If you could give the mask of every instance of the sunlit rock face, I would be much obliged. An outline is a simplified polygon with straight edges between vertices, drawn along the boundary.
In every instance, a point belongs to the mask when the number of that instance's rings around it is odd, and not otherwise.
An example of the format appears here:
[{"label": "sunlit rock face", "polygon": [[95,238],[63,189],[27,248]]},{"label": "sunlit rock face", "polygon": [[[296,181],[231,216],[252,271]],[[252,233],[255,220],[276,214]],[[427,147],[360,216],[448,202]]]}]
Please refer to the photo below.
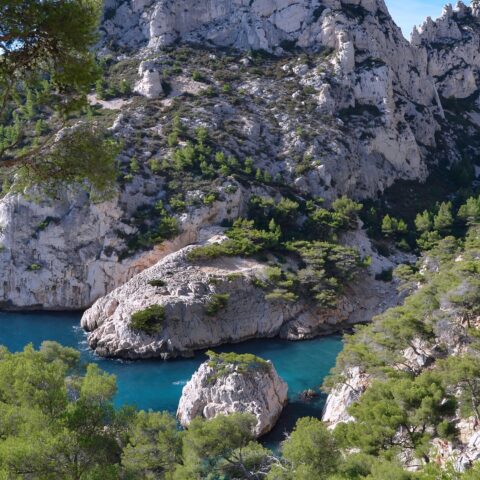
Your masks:
[{"label": "sunlit rock face", "polygon": [[243,371],[233,364],[223,366],[224,372],[218,374],[208,362],[204,362],[183,389],[177,412],[177,416],[182,426],[187,427],[194,418],[198,417],[210,419],[220,415],[228,415],[234,413],[251,413],[256,419],[254,434],[258,437],[269,432],[274,426],[288,400],[288,386],[279,376],[271,363],[267,361],[267,367],[260,369],[251,368]]},{"label": "sunlit rock face", "polygon": [[480,14],[478,5],[468,7],[460,1],[454,9],[450,4],[445,7],[441,17],[434,21],[430,17],[418,29],[414,29],[412,36],[412,43],[422,55],[427,57],[429,75],[434,79],[440,95],[445,99],[457,98],[464,99],[475,96],[476,106],[480,106],[478,102],[478,91],[480,83]]},{"label": "sunlit rock face", "polygon": [[[159,136],[171,126],[167,111],[176,94],[190,110],[182,119],[192,130],[201,125],[221,139],[217,148],[240,159],[253,157],[255,166],[273,176],[280,174],[299,194],[319,196],[330,202],[342,194],[359,200],[375,197],[399,179],[425,181],[431,165],[460,161],[466,144],[471,158],[477,154],[474,143],[480,125],[479,76],[479,7],[446,8],[440,20],[428,20],[407,43],[381,0],[170,0],[107,0],[102,28],[103,38],[100,52],[136,65],[131,86],[138,95],[160,106],[151,119],[134,96],[125,100],[121,112],[112,120],[111,131],[126,147],[119,160],[126,166],[134,157],[142,164],[143,172],[121,187],[117,197],[106,202],[92,201],[82,188],[62,192],[58,200],[10,194],[0,200],[0,263],[4,279],[0,286],[0,303],[11,308],[83,309],[167,255],[197,241],[200,229],[244,213],[250,194],[268,194],[248,185],[232,199],[221,192],[212,209],[191,205],[187,214],[179,218],[180,237],[145,251],[126,252],[128,239],[139,232],[132,220],[139,208],[153,205],[167,196],[163,178],[149,171],[148,159],[171,159],[172,152],[164,149],[157,155],[159,145],[149,139],[144,124],[148,121]],[[222,90],[212,71],[205,72],[210,84],[192,81],[194,65],[184,66],[185,71],[176,76],[168,73],[175,61],[175,43],[192,42],[205,54],[221,57],[220,51],[240,51],[248,65],[250,50],[265,50],[275,56],[282,79],[247,73],[237,64],[225,66],[237,92],[248,92],[240,97],[221,95],[208,102],[201,93],[210,86]],[[140,147],[132,146],[135,136],[146,137]],[[452,126],[470,140],[459,142],[459,135],[452,134]],[[233,123],[240,127],[226,133],[222,126]],[[306,168],[298,172],[298,159],[303,159]],[[305,61],[301,52],[310,53],[313,60]],[[161,86],[167,76],[171,92]],[[170,46],[171,56],[162,47]]]},{"label": "sunlit rock face", "polygon": [[[440,127],[435,117],[443,115],[434,83],[427,72],[427,59],[407,42],[391,18],[383,1],[371,0],[225,0],[192,2],[183,0],[108,3],[103,28],[108,42],[133,49],[147,47],[151,52],[178,41],[191,42],[208,47],[228,47],[243,50],[263,50],[281,55],[294,46],[313,51],[332,49],[330,64],[334,76],[300,68],[295,71],[304,85],[313,86],[318,92],[318,114],[336,114],[340,112],[363,117],[359,123],[371,125],[370,132],[359,139],[349,137],[346,150],[339,145],[334,155],[326,156],[324,168],[312,171],[310,176],[299,181],[299,187],[320,194],[315,185],[326,182],[343,186],[347,193],[364,197],[372,196],[390,185],[397,178],[424,180],[427,174],[426,161],[428,150],[436,147],[435,136]],[[339,165],[339,156],[353,157],[351,166]],[[318,154],[314,144],[312,154]]]}]

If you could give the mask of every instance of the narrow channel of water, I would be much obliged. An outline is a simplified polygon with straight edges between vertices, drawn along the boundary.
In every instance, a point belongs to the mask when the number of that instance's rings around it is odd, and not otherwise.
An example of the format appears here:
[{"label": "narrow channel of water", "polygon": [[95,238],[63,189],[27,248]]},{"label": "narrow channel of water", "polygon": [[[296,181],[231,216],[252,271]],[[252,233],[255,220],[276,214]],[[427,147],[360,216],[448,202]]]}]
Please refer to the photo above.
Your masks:
[{"label": "narrow channel of water", "polygon": [[[79,326],[80,313],[20,313],[0,312],[0,344],[4,345],[12,351],[20,351],[27,343],[33,343],[36,348],[45,340],[55,340],[63,345],[80,349],[84,362],[96,362],[102,369],[117,376],[118,392],[116,399],[116,405],[134,405],[141,409],[166,410],[175,413],[183,386],[206,357],[204,352],[200,352],[193,358],[167,361],[155,360],[135,361],[105,360],[94,355],[88,348],[85,334]],[[274,445],[282,439],[285,432],[291,431],[296,419],[302,416],[320,416],[325,399],[321,396],[309,402],[301,401],[298,396],[303,391],[310,388],[316,389],[335,362],[336,357],[342,348],[342,342],[340,336],[332,336],[301,342],[289,342],[277,339],[254,340],[234,345],[226,345],[213,350],[222,352],[231,351],[239,353],[251,353],[272,361],[280,376],[288,383],[290,401],[276,427],[265,439],[267,444]]]}]

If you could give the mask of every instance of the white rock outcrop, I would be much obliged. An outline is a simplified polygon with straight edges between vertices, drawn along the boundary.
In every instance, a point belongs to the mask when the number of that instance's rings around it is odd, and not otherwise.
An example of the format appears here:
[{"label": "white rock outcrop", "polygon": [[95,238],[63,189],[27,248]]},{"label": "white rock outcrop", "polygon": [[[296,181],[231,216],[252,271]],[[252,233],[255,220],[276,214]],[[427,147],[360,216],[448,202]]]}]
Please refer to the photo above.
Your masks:
[{"label": "white rock outcrop", "polygon": [[328,396],[324,408],[322,415],[322,420],[328,424],[329,428],[334,428],[340,423],[346,423],[354,420],[348,412],[348,408],[364,393],[369,383],[369,375],[365,373],[358,367],[352,367],[345,373],[343,382],[337,385]]},{"label": "white rock outcrop", "polygon": [[[372,251],[368,240],[363,231],[358,231],[354,237],[363,244],[362,254],[374,256],[371,268],[364,272],[361,278],[347,287],[336,308],[326,309],[306,300],[291,302],[282,299],[270,300],[265,298],[265,291],[256,285],[255,279],[267,280],[264,272],[266,265],[255,260],[233,257],[212,259],[208,261],[191,263],[186,256],[195,247],[186,247],[164,258],[152,267],[142,272],[120,287],[98,300],[83,314],[81,326],[88,331],[88,343],[99,355],[112,357],[141,358],[159,357],[164,359],[191,355],[193,351],[226,343],[237,342],[253,338],[269,338],[278,336],[291,340],[307,339],[337,331],[343,327],[370,318],[397,303],[398,297],[394,284],[374,280],[374,276],[385,264],[392,265],[387,259],[382,263]],[[132,315],[153,305],[163,305],[165,312],[165,319],[161,330],[153,335],[133,331],[129,326]],[[206,308],[216,295],[228,296],[228,300],[222,309],[213,315],[207,314]],[[209,237],[209,242],[223,241],[220,235]],[[160,279],[164,285],[159,287],[151,284]]]},{"label": "white rock outcrop", "polygon": [[140,78],[134,88],[135,92],[150,99],[157,98],[163,94],[163,90],[160,72],[155,67],[155,63],[144,61],[140,63],[138,74]]},{"label": "white rock outcrop", "polygon": [[445,99],[466,99],[474,95],[478,96],[480,84],[480,18],[478,12],[478,7],[468,7],[459,1],[454,9],[450,4],[444,8],[441,17],[434,21],[430,17],[417,29],[412,33],[412,43],[418,50],[420,55],[427,58],[429,75],[434,79],[440,95]]},{"label": "white rock outcrop", "polygon": [[269,361],[265,367],[259,368],[252,367],[246,370],[240,370],[235,364],[228,364],[222,365],[222,373],[218,373],[215,367],[209,365],[208,361],[201,365],[183,389],[177,412],[177,416],[181,425],[187,427],[194,418],[199,416],[209,420],[219,415],[226,415],[234,413],[249,413],[255,416],[257,421],[254,432],[257,437],[267,433],[273,428],[288,400],[288,386],[278,375],[273,365]]},{"label": "white rock outcrop", "polygon": [[[346,320],[351,309],[340,308],[335,311],[323,311],[303,302],[267,301],[263,290],[253,285],[253,278],[262,276],[265,265],[252,260],[237,258],[223,258],[200,264],[191,264],[185,257],[192,247],[187,247],[166,257],[154,266],[142,272],[123,285],[97,301],[83,315],[81,325],[89,332],[88,339],[90,345],[99,355],[132,358],[136,358],[189,356],[196,350],[230,342],[236,342],[258,337],[274,337],[280,334],[292,339],[309,338],[318,334],[331,332],[337,328],[339,323]],[[162,330],[153,336],[134,331],[128,327],[133,314],[152,305],[162,305],[165,310],[165,320]],[[228,296],[227,305],[215,315],[207,314],[206,309],[210,301],[218,294]],[[156,287],[148,283],[158,279],[166,283],[164,287]]]}]

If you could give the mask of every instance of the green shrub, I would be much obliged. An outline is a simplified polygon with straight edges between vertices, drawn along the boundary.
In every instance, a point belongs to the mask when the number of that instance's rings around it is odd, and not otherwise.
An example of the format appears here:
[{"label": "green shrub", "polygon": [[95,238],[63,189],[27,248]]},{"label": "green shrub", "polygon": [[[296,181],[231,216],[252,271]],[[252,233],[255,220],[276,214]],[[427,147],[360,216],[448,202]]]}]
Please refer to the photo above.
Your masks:
[{"label": "green shrub", "polygon": [[170,206],[175,212],[179,213],[185,211],[187,205],[186,203],[179,195],[172,197],[169,202]]},{"label": "green shrub", "polygon": [[162,287],[166,285],[166,283],[164,280],[158,279],[153,279],[147,282],[150,286],[157,287]]},{"label": "green shrub", "polygon": [[27,270],[30,271],[37,271],[41,269],[42,268],[40,264],[36,263],[33,263],[27,267]]},{"label": "green shrub", "polygon": [[203,197],[203,202],[206,206],[210,206],[211,205],[216,201],[218,197],[218,193],[216,192],[210,192]]},{"label": "green shrub", "polygon": [[227,279],[229,282],[233,282],[234,281],[243,278],[243,275],[240,273],[233,273],[228,275],[227,274]]},{"label": "green shrub", "polygon": [[263,290],[265,290],[269,287],[268,286],[265,282],[260,279],[256,277],[252,277],[251,282],[251,283],[254,287],[259,288]]},{"label": "green shrub", "polygon": [[152,335],[160,332],[165,318],[165,308],[161,305],[153,305],[143,310],[133,313],[128,327],[134,331],[146,333]]},{"label": "green shrub", "polygon": [[279,288],[275,289],[271,292],[265,295],[265,299],[271,301],[275,301],[277,300],[289,302],[293,302],[298,300],[298,296],[293,292],[283,289]]},{"label": "green shrub", "polygon": [[154,159],[149,160],[149,166],[152,172],[152,173],[156,174],[160,172],[162,169],[162,164],[160,160],[156,158],[152,158]]},{"label": "green shrub", "polygon": [[192,74],[192,79],[197,82],[204,82],[205,80],[202,74],[198,71],[193,71]]},{"label": "green shrub", "polygon": [[212,295],[205,308],[207,315],[212,316],[216,315],[220,311],[227,307],[230,296],[229,294],[215,294]]},{"label": "green shrub", "polygon": [[216,371],[211,379],[213,380],[229,372],[232,365],[238,373],[246,373],[250,371],[269,371],[271,368],[271,364],[265,360],[252,354],[238,354],[233,352],[227,353],[220,353],[218,354],[212,351],[207,351],[206,353],[209,358],[208,365]]},{"label": "green shrub", "polygon": [[46,219],[37,225],[36,230],[37,232],[45,230],[49,225],[52,222],[53,218],[51,217],[47,217]]},{"label": "green shrub", "polygon": [[254,222],[242,219],[235,221],[233,226],[225,234],[230,238],[223,243],[208,245],[196,248],[187,253],[187,257],[190,261],[210,259],[222,256],[249,256],[262,251],[266,248],[270,248],[276,246],[279,241],[281,233],[278,228],[267,231],[254,228]]},{"label": "green shrub", "polygon": [[379,273],[375,275],[375,279],[379,281],[390,282],[393,280],[393,268],[386,268],[388,269],[384,269]]}]

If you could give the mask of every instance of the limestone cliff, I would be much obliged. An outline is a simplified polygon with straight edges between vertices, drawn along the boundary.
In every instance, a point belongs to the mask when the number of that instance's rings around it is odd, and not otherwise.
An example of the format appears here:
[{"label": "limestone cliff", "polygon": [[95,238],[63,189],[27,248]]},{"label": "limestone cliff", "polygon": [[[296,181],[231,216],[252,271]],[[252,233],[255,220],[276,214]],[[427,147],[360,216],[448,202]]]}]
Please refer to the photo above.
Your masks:
[{"label": "limestone cliff", "polygon": [[[172,252],[198,240],[198,229],[240,216],[251,194],[274,195],[287,186],[294,195],[323,197],[329,202],[343,194],[360,199],[374,197],[398,179],[425,180],[430,167],[441,160],[445,165],[473,157],[480,151],[478,125],[478,12],[462,5],[456,10],[447,9],[441,20],[427,22],[408,44],[381,0],[224,0],[189,2],[182,0],[109,0],[106,5],[101,51],[111,68],[108,75],[116,82],[127,80],[139,95],[99,102],[91,95],[91,103],[103,106],[101,120],[124,146],[119,162],[121,172],[117,198],[109,202],[92,203],[84,191],[72,191],[62,194],[59,202],[9,194],[0,201],[0,262],[5,279],[0,286],[0,301],[7,308],[81,309]],[[215,182],[166,177],[164,170],[174,163],[175,150],[188,144],[198,127],[206,128],[210,136],[209,148],[240,164],[251,158],[250,172],[262,171],[278,183],[259,185],[253,176],[235,173],[241,184],[232,200],[224,191],[232,182],[222,174]],[[154,225],[154,220],[135,223],[161,200],[169,213],[177,216],[183,233],[171,243],[131,247],[132,239]],[[188,133],[178,146],[168,143],[176,113]],[[458,113],[457,102],[468,102],[468,113]],[[273,52],[276,57],[249,51],[256,49]],[[212,193],[217,199],[212,207],[207,205]],[[134,160],[139,166],[132,173],[130,165]],[[196,47],[187,47],[185,42],[194,42]]]},{"label": "limestone cliff", "polygon": [[254,431],[257,437],[269,432],[274,426],[288,400],[287,395],[288,389],[287,385],[278,375],[273,365],[269,362],[263,362],[257,365],[253,359],[250,365],[243,366],[236,364],[222,363],[221,370],[210,362],[203,363],[183,389],[177,412],[177,416],[182,426],[187,427],[194,418],[199,416],[209,420],[220,414],[227,415],[233,413],[249,413],[255,416],[257,421]]},{"label": "limestone cliff", "polygon": [[434,80],[440,95],[443,99],[465,99],[474,95],[473,105],[478,96],[478,88],[480,77],[480,23],[479,12],[459,2],[454,10],[450,4],[444,8],[442,16],[435,21],[429,18],[419,28],[415,28],[412,34],[412,43],[422,55],[427,57],[428,67],[428,73]]},{"label": "limestone cliff", "polygon": [[[129,358],[160,357],[164,359],[191,355],[193,351],[225,343],[237,342],[253,338],[266,338],[278,336],[292,340],[298,340],[328,334],[381,312],[398,301],[394,284],[375,280],[375,273],[381,272],[383,268],[393,265],[390,261],[374,253],[363,231],[358,232],[345,240],[359,244],[364,255],[371,255],[373,259],[372,265],[366,272],[362,272],[362,278],[348,286],[339,300],[336,308],[327,309],[304,298],[294,302],[282,298],[269,300],[260,284],[266,279],[265,270],[267,265],[251,259],[233,258],[222,258],[196,263],[190,262],[187,257],[193,247],[187,247],[167,256],[155,265],[139,274],[123,285],[95,302],[83,315],[81,325],[89,332],[88,337],[89,344],[99,355]],[[153,305],[160,305],[164,308],[165,316],[160,329],[151,335],[131,328],[132,315]],[[217,311],[209,312],[209,308],[218,296],[223,296],[226,300]],[[223,241],[220,235],[210,237],[209,242]]]},{"label": "limestone cliff", "polygon": [[29,309],[78,310],[87,308],[97,299],[124,283],[136,274],[154,264],[166,255],[200,239],[200,230],[227,218],[238,216],[243,208],[240,190],[235,194],[223,196],[221,200],[207,207],[193,209],[179,217],[179,235],[171,241],[166,241],[154,248],[128,255],[128,239],[138,233],[138,229],[130,220],[140,206],[162,196],[161,186],[154,181],[134,183],[114,199],[99,203],[91,202],[86,192],[77,190],[63,192],[61,198],[39,198],[34,192],[29,199],[17,194],[9,194],[0,201],[0,266],[3,276],[0,286],[0,297],[3,308]]}]

